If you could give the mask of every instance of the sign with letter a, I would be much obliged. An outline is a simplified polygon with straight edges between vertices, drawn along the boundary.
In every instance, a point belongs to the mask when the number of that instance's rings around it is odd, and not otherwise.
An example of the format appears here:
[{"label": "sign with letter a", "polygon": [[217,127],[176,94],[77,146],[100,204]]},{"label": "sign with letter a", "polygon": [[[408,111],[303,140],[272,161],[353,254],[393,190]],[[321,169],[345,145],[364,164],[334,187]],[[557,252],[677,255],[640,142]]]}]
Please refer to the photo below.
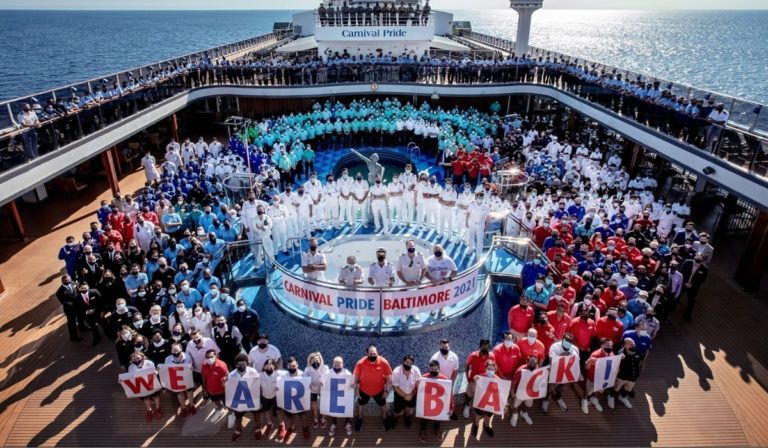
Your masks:
[{"label": "sign with letter a", "polygon": [[450,380],[436,379],[427,379],[421,378],[418,384],[416,411],[416,417],[425,419],[445,421],[449,420],[451,412],[451,405],[452,383]]},{"label": "sign with letter a", "polygon": [[122,387],[128,398],[145,397],[150,395],[160,390],[161,385],[156,372],[154,368],[148,368],[120,374],[118,380]]},{"label": "sign with letter a", "polygon": [[319,399],[320,407],[320,414],[333,417],[345,417],[349,418],[353,417],[354,409],[355,392],[354,387],[354,376],[350,375],[338,376],[334,376],[326,375],[323,381]]},{"label": "sign with letter a", "polygon": [[158,372],[161,385],[165,388],[173,392],[181,392],[193,388],[194,384],[191,364],[160,364],[158,367]]},{"label": "sign with letter a", "polygon": [[310,407],[310,387],[311,378],[304,376],[292,377],[284,375],[277,379],[277,403],[278,407],[290,413],[297,413],[307,411]]},{"label": "sign with letter a", "polygon": [[619,364],[621,360],[621,355],[615,355],[596,359],[593,387],[592,391],[587,392],[598,392],[610,388],[614,386],[619,368]]},{"label": "sign with letter a", "polygon": [[575,355],[568,355],[566,356],[555,356],[551,357],[550,371],[549,378],[549,383],[556,384],[561,384],[574,382],[578,381],[580,374],[580,367]]},{"label": "sign with letter a", "polygon": [[258,410],[261,408],[260,399],[260,382],[258,377],[251,374],[246,373],[243,377],[228,377],[225,387],[225,403],[227,407],[235,411],[241,412]]},{"label": "sign with letter a", "polygon": [[484,376],[475,377],[476,385],[475,393],[472,406],[480,410],[503,416],[504,409],[508,400],[511,387],[511,381],[495,378],[491,378]]},{"label": "sign with letter a", "polygon": [[544,398],[546,396],[549,374],[549,367],[542,367],[531,371],[526,368],[521,371],[521,378],[516,391],[516,398],[523,401],[528,400]]}]

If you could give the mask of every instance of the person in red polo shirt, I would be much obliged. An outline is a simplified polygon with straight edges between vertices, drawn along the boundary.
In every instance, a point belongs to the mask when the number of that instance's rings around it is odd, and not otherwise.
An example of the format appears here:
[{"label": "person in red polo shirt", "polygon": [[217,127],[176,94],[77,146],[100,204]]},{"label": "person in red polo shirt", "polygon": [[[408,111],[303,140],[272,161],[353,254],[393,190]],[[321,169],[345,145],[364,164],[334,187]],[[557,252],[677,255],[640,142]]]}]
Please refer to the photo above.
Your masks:
[{"label": "person in red polo shirt", "polygon": [[[535,349],[527,358],[526,364],[520,366],[517,370],[513,378],[511,391],[514,396],[521,379],[523,370],[533,371],[539,367],[541,361],[539,361],[539,353]],[[517,426],[518,419],[521,415],[528,425],[532,425],[533,422],[526,409],[521,411],[520,408],[524,402],[527,409],[533,407],[533,399],[522,401],[515,396],[513,400],[513,408],[510,420],[510,424],[513,428]]]},{"label": "person in red polo shirt", "polygon": [[560,302],[555,311],[549,311],[547,314],[548,321],[554,329],[555,340],[561,340],[570,327],[572,320],[566,311],[567,309],[565,302]]},{"label": "person in red polo shirt", "polygon": [[486,362],[490,360],[495,362],[494,354],[490,352],[490,340],[486,339],[481,339],[479,345],[479,350],[471,353],[466,360],[465,372],[467,380],[467,386],[465,394],[464,407],[463,414],[464,418],[469,418],[469,414],[472,400],[474,396],[475,386],[475,377],[486,374]]},{"label": "person in red polo shirt", "polygon": [[534,314],[534,310],[530,304],[529,298],[523,295],[520,299],[520,303],[511,308],[508,313],[508,323],[509,329],[517,339],[523,338],[527,335],[527,330],[532,326]]},{"label": "person in red polo shirt", "polygon": [[[422,375],[422,378],[429,379],[437,379],[446,380],[450,379],[440,372],[440,363],[436,360],[429,361],[429,368],[427,372]],[[440,428],[440,421],[436,420],[431,420],[435,441],[442,442],[445,437]],[[427,443],[426,432],[428,421],[429,420],[421,418],[420,421],[420,434],[419,439],[422,444]],[[451,407],[453,407],[453,394],[451,397]]]},{"label": "person in red polo shirt", "polygon": [[545,352],[544,350],[545,355],[549,352],[551,345],[559,339],[556,336],[554,327],[549,322],[547,313],[541,313],[537,318],[537,319],[534,323],[534,328],[537,332],[537,338],[544,346]]},{"label": "person in red polo shirt", "polygon": [[521,358],[526,361],[533,353],[536,353],[538,358],[539,364],[543,364],[547,352],[545,350],[544,344],[538,340],[538,331],[534,328],[530,328],[527,332],[526,337],[517,341],[517,344],[520,350]]},{"label": "person in red polo shirt", "polygon": [[585,364],[587,370],[585,390],[585,395],[581,402],[581,408],[583,413],[588,414],[588,405],[591,403],[599,413],[603,411],[602,407],[599,402],[598,395],[603,393],[601,392],[592,392],[594,383],[595,369],[595,364],[597,359],[610,356],[613,354],[613,342],[607,338],[603,338],[600,342],[601,346],[600,348],[591,353]]},{"label": "person in red polo shirt", "polygon": [[595,321],[590,318],[589,308],[583,306],[580,310],[579,315],[573,318],[569,330],[574,336],[574,342],[579,351],[581,367],[582,373],[584,370],[584,364],[586,360],[589,357],[591,344],[596,331],[596,326]]},{"label": "person in red polo shirt", "polygon": [[511,380],[519,365],[521,360],[520,349],[515,343],[515,338],[512,332],[508,331],[503,333],[503,340],[493,348],[493,355],[496,361],[498,368],[497,375],[501,378],[507,380]]},{"label": "person in red polo shirt", "polygon": [[224,385],[229,374],[228,368],[225,362],[217,357],[215,350],[211,349],[205,353],[206,362],[201,367],[201,374],[205,391],[207,391],[209,398],[215,405],[217,410],[226,409],[224,406],[225,396],[225,389]]},{"label": "person in red polo shirt", "polygon": [[355,427],[358,432],[362,429],[363,421],[362,417],[364,408],[371,398],[380,406],[382,422],[385,430],[390,430],[387,418],[387,404],[386,399],[391,389],[391,380],[392,370],[387,360],[379,355],[375,344],[368,345],[367,355],[359,360],[354,369],[353,374],[356,380],[357,391],[358,415],[355,421]]},{"label": "person in red polo shirt", "polygon": [[596,327],[595,337],[601,340],[605,338],[610,339],[615,345],[619,345],[624,331],[624,324],[617,318],[618,312],[615,306],[607,309],[606,315],[597,320]]},{"label": "person in red polo shirt", "polygon": [[618,288],[618,281],[615,279],[610,279],[608,283],[608,287],[603,291],[600,297],[607,307],[616,307],[620,301],[624,299],[624,295]]}]

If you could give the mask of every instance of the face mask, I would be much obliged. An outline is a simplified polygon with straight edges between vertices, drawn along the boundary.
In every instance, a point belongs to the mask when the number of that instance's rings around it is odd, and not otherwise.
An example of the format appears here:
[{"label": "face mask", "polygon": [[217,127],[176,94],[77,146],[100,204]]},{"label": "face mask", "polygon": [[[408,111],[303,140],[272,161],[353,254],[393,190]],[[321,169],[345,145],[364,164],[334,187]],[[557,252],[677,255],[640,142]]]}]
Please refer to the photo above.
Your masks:
[{"label": "face mask", "polygon": [[142,351],[144,349],[144,345],[142,344],[135,344],[134,347],[136,351]]},{"label": "face mask", "polygon": [[140,359],[138,359],[133,361],[133,364],[137,366],[141,366],[143,363],[144,362]]},{"label": "face mask", "polygon": [[407,248],[407,252],[410,253],[415,253],[416,249],[412,247],[411,248]]},{"label": "face mask", "polygon": [[185,312],[185,307],[177,307],[177,313],[181,315],[183,315]]},{"label": "face mask", "polygon": [[164,341],[162,340],[158,341],[153,341],[154,346],[159,348],[160,347],[164,344]]},{"label": "face mask", "polygon": [[172,294],[171,295],[176,294],[176,292],[177,292],[175,288],[173,289],[169,289],[167,290],[168,294]]},{"label": "face mask", "polygon": [[194,315],[198,317],[202,315],[203,311],[199,309],[194,311]]},{"label": "face mask", "polygon": [[608,353],[609,354],[613,352],[613,348],[611,347],[608,347],[604,348],[605,353]]},{"label": "face mask", "polygon": [[215,363],[216,359],[214,358],[206,358],[206,362],[210,365],[213,365]]},{"label": "face mask", "polygon": [[121,314],[127,312],[127,306],[124,304],[118,304],[116,307],[116,311]]},{"label": "face mask", "polygon": [[150,318],[150,322],[154,324],[156,324],[160,322],[161,320],[161,316],[157,315],[152,315]]},{"label": "face mask", "polygon": [[527,336],[527,340],[532,346],[535,343],[536,339],[536,337],[531,336]]},{"label": "face mask", "polygon": [[481,348],[480,350],[481,354],[486,355],[489,353],[489,349],[487,348]]},{"label": "face mask", "polygon": [[442,256],[443,252],[441,251],[435,251],[434,253],[435,257],[440,258]]},{"label": "face mask", "polygon": [[[184,293],[188,293],[190,288],[190,286],[188,285],[184,285],[183,284],[182,289]],[[185,270],[181,271],[184,272],[185,272]]]},{"label": "face mask", "polygon": [[262,348],[262,350],[267,348],[268,344],[266,343],[258,343],[257,345],[261,350]]},{"label": "face mask", "polygon": [[144,321],[145,320],[138,320],[133,322],[135,323],[133,324],[135,328],[139,328],[143,325]]},{"label": "face mask", "polygon": [[378,261],[384,261],[386,257],[385,255],[378,255],[377,258]]},{"label": "face mask", "polygon": [[495,374],[495,369],[487,369],[487,373],[486,371],[488,377],[493,377]]},{"label": "face mask", "polygon": [[181,356],[182,354],[182,352],[172,352],[173,356],[177,358]]},{"label": "face mask", "polygon": [[319,362],[315,362],[311,364],[314,369],[318,369],[320,367],[320,363]]},{"label": "face mask", "polygon": [[218,290],[211,290],[210,293],[212,297],[217,297],[218,295]]},{"label": "face mask", "polygon": [[375,362],[377,359],[377,355],[368,355],[368,360],[371,362]]},{"label": "face mask", "polygon": [[334,372],[338,374],[342,371],[342,368],[340,367],[333,367]]},{"label": "face mask", "polygon": [[247,366],[243,366],[239,365],[237,367],[238,372],[242,373],[246,371]]},{"label": "face mask", "polygon": [[638,333],[639,336],[644,337],[648,335],[648,332],[645,330],[639,330]]},{"label": "face mask", "polygon": [[441,354],[445,356],[446,355],[448,355],[449,351],[449,349],[445,348],[441,348],[440,351]]},{"label": "face mask", "polygon": [[564,350],[570,350],[572,346],[572,343],[566,340],[563,340],[562,345]]},{"label": "face mask", "polygon": [[131,333],[129,332],[123,332],[121,336],[124,341],[126,341],[130,340],[131,336]]},{"label": "face mask", "polygon": [[476,201],[477,204],[480,205],[481,205],[483,201],[482,198],[478,198]]},{"label": "face mask", "polygon": [[268,375],[271,375],[273,373],[273,369],[265,369],[264,372],[265,373]]},{"label": "face mask", "polygon": [[412,367],[411,365],[403,365],[403,370],[408,371],[410,371]]},{"label": "face mask", "polygon": [[144,297],[146,296],[146,292],[144,291],[140,291],[137,293],[138,297]]},{"label": "face mask", "polygon": [[514,342],[510,340],[504,340],[503,343],[504,347],[509,348],[511,348],[513,346]]},{"label": "face mask", "polygon": [[238,312],[244,312],[246,311],[246,307],[244,306],[238,306],[237,309]]},{"label": "face mask", "polygon": [[311,252],[315,252],[317,250],[317,246],[313,246],[315,245],[309,247]]},{"label": "face mask", "polygon": [[291,367],[287,368],[288,373],[292,375],[296,373],[297,371],[297,369],[295,368],[289,368]]}]

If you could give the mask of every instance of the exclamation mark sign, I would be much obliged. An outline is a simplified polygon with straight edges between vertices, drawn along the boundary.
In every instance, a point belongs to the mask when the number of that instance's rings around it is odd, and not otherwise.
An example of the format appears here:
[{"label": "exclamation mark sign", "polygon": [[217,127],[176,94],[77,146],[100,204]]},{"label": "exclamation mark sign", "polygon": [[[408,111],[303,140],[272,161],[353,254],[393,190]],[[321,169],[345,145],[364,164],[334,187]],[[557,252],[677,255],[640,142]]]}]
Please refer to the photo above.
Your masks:
[{"label": "exclamation mark sign", "polygon": [[609,380],[611,375],[612,365],[612,359],[607,359],[605,365],[604,379],[603,380],[604,382],[601,389],[605,389],[609,387]]}]

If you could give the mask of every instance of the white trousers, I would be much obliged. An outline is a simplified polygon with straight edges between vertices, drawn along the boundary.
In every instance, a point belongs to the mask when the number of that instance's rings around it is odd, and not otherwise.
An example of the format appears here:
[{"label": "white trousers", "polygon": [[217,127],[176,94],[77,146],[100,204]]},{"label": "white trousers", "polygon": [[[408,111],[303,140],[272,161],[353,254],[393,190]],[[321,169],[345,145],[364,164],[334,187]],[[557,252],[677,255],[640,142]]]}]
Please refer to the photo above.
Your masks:
[{"label": "white trousers", "polygon": [[284,218],[279,219],[273,219],[272,236],[274,254],[277,255],[277,250],[287,250],[287,241],[288,237],[286,221]]},{"label": "white trousers", "polygon": [[468,237],[469,247],[470,249],[474,247],[475,252],[477,261],[481,257],[484,243],[484,237],[485,231],[483,223],[479,224],[474,224],[470,223],[468,231],[469,231]]},{"label": "white trousers", "polygon": [[371,200],[371,208],[373,216],[374,224],[376,229],[382,229],[380,228],[388,229],[387,205],[385,200]]},{"label": "white trousers", "polygon": [[455,209],[452,207],[445,206],[438,204],[439,216],[437,227],[437,234],[443,233],[451,236],[454,229],[454,215]]}]

